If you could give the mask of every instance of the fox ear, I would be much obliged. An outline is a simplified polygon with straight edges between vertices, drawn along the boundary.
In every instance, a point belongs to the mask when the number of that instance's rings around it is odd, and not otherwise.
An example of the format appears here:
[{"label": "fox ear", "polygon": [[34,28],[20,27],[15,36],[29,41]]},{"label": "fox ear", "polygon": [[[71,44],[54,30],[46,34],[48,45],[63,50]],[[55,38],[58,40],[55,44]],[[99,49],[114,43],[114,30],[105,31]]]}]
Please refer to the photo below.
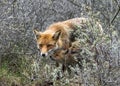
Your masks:
[{"label": "fox ear", "polygon": [[40,36],[42,32],[35,30],[33,30],[34,34],[35,34],[35,38],[38,39]]},{"label": "fox ear", "polygon": [[61,34],[61,30],[57,31],[56,31],[53,36],[54,41],[55,40],[58,40]]}]

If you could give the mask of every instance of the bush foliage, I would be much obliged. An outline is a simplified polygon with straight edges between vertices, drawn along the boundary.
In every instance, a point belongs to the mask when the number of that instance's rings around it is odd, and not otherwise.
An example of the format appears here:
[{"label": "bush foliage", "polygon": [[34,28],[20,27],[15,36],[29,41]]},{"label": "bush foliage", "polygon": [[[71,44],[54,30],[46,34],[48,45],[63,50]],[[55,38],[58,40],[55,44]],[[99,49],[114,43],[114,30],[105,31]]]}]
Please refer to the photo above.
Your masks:
[{"label": "bush foliage", "polygon": [[[120,34],[120,17],[119,10],[120,12],[119,0],[1,0],[0,3],[0,86],[57,86],[112,86],[118,86],[120,83],[119,77],[120,67],[119,69],[120,63],[120,38],[119,40]],[[55,22],[65,20],[76,17],[81,17],[79,16],[90,18],[90,22],[83,26],[76,26],[77,30],[74,34],[79,42],[80,52],[76,55],[72,56],[77,59],[80,58],[80,64],[82,64],[82,69],[77,65],[74,67],[70,67],[71,73],[70,75],[67,71],[63,74],[60,67],[55,67],[55,62],[48,58],[41,58],[37,49],[35,40],[34,39],[33,29],[36,28],[43,31],[46,27]],[[102,25],[103,29],[103,35],[99,35],[99,30],[96,22],[98,22]]]}]

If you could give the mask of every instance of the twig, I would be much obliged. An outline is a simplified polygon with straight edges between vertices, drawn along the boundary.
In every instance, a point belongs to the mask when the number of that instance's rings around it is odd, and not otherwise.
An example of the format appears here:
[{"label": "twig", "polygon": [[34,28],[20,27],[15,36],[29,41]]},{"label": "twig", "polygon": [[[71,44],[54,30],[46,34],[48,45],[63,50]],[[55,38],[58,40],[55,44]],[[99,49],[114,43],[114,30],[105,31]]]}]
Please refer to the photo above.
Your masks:
[{"label": "twig", "polygon": [[114,16],[110,22],[111,25],[115,19],[120,11],[120,5]]},{"label": "twig", "polygon": [[111,21],[110,22],[109,26],[110,25],[111,25],[117,16],[120,11],[120,5],[119,5],[117,0],[115,0],[116,4],[118,5],[118,9],[115,14]]},{"label": "twig", "polygon": [[80,7],[80,4],[79,6],[76,2],[75,4],[73,0],[66,0],[78,7]]}]

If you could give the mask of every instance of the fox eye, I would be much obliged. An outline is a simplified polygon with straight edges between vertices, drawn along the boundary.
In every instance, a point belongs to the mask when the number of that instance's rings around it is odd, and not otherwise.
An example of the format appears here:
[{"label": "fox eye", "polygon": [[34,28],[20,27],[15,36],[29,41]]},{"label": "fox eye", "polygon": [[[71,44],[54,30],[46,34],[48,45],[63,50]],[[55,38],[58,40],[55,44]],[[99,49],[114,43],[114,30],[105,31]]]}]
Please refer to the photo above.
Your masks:
[{"label": "fox eye", "polygon": [[48,43],[47,47],[53,47],[55,45],[49,44]]},{"label": "fox eye", "polygon": [[39,44],[40,47],[44,46],[42,45],[44,44]]}]

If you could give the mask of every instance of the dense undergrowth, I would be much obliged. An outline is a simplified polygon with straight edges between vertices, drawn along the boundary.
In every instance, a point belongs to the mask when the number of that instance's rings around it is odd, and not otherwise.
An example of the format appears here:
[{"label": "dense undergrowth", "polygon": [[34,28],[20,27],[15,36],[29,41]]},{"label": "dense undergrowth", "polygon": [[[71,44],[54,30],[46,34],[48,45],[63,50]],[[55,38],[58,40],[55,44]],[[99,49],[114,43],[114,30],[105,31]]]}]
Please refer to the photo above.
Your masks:
[{"label": "dense undergrowth", "polygon": [[[50,58],[37,58],[41,56],[37,55],[25,55],[14,53],[5,54],[1,55],[1,59],[0,82],[0,86],[53,86],[51,85],[58,86],[79,86],[77,85],[84,86],[116,86],[120,83],[118,78],[120,70],[119,69],[119,56],[117,53],[120,53],[119,51],[116,51],[120,45],[120,41],[117,37],[117,32],[112,30],[111,35],[112,33],[112,39],[109,34],[103,33],[101,36],[99,29],[100,28],[96,26],[95,21],[96,20],[91,20],[93,21],[89,22],[83,26],[76,26],[77,30],[74,35],[81,45],[79,46],[80,50],[78,54],[77,55],[73,55],[73,58],[78,59],[80,59],[80,64],[82,64],[82,68],[81,68],[77,65],[74,67],[70,67],[71,73],[70,75],[68,70],[63,73],[61,70],[61,66],[56,68],[54,60],[53,62]],[[116,56],[115,58],[113,54],[115,54],[116,52]]]},{"label": "dense undergrowth", "polygon": [[[0,86],[119,86],[120,84],[120,23],[120,11],[119,0],[1,0],[0,3]],[[39,30],[43,30],[49,25],[57,21],[70,19],[71,18],[79,17],[79,16],[91,18],[93,20],[84,26],[75,26],[78,30],[73,34],[79,42],[80,52],[72,56],[76,59],[80,59],[81,68],[77,65],[73,67],[70,66],[71,74],[69,74],[69,71],[61,72],[61,64],[59,68],[55,66],[55,62],[48,58],[44,58],[40,57],[39,52],[37,49],[35,40],[32,31],[34,27],[38,27]],[[101,25],[103,26],[103,31],[104,31],[102,36],[98,34],[99,32],[98,25],[97,27],[96,21],[101,21]]]}]

